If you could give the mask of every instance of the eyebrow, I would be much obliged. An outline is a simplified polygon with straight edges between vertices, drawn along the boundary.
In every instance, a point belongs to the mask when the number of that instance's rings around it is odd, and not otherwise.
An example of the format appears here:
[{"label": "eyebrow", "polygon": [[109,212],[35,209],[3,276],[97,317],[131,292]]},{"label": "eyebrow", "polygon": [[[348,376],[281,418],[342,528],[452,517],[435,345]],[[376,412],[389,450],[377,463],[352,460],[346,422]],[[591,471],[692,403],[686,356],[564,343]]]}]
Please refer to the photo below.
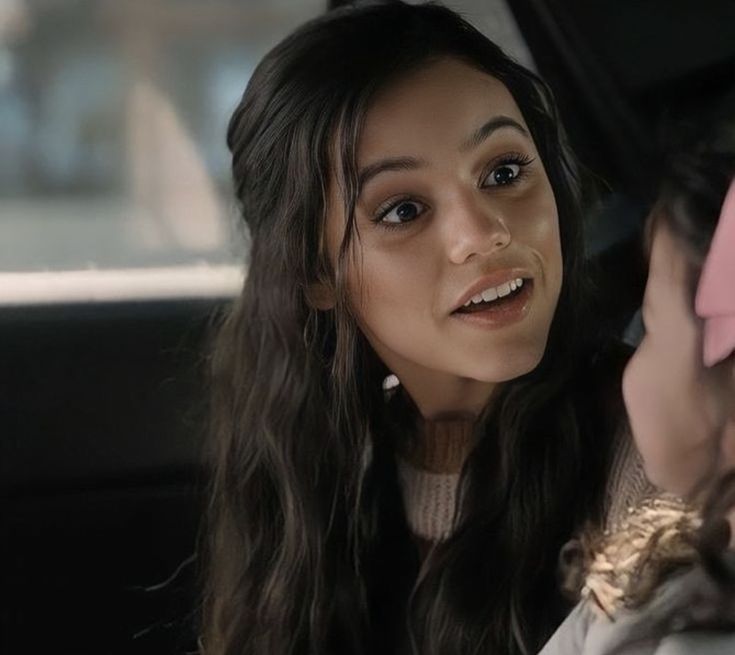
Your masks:
[{"label": "eyebrow", "polygon": [[[366,184],[376,176],[384,172],[391,171],[414,170],[426,165],[426,161],[410,157],[397,157],[380,160],[361,169],[358,175],[358,194]],[[460,146],[460,152],[472,149],[478,146],[497,130],[504,128],[512,128],[525,137],[531,139],[528,131],[517,121],[507,116],[501,115],[490,119],[468,137]]]},{"label": "eyebrow", "polygon": [[361,170],[358,176],[358,192],[374,177],[383,172],[389,171],[412,170],[426,165],[426,161],[410,157],[400,157],[396,158],[390,158],[384,159],[367,166]]},{"label": "eyebrow", "polygon": [[528,131],[519,123],[511,117],[501,115],[492,118],[485,123],[472,134],[468,139],[464,141],[460,147],[461,151],[469,150],[478,146],[497,130],[508,127],[517,131],[526,138],[530,138]]}]

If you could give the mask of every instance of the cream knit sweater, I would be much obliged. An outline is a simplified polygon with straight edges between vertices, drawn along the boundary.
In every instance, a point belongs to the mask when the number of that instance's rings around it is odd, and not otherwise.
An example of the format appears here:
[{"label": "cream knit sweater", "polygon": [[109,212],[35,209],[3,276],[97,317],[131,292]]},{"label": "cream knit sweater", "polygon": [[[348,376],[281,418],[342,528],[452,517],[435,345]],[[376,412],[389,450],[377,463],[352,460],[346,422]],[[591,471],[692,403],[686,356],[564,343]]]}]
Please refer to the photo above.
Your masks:
[{"label": "cream knit sweater", "polygon": [[[398,454],[398,472],[408,525],[415,537],[428,546],[446,539],[452,534],[457,491],[461,469],[471,447],[473,419],[464,417],[450,417],[424,421],[416,442],[401,444]],[[655,490],[646,479],[639,456],[628,433],[623,431],[618,436],[618,446],[611,468],[606,496],[606,521],[608,528],[618,525],[626,515],[628,508],[636,505],[644,498],[652,494]]]},{"label": "cream knit sweater", "polygon": [[422,540],[433,542],[443,541],[452,533],[456,496],[461,469],[471,446],[473,423],[472,418],[450,418],[424,421],[417,440],[409,444],[402,444],[398,458],[398,471],[408,525],[414,535]]}]

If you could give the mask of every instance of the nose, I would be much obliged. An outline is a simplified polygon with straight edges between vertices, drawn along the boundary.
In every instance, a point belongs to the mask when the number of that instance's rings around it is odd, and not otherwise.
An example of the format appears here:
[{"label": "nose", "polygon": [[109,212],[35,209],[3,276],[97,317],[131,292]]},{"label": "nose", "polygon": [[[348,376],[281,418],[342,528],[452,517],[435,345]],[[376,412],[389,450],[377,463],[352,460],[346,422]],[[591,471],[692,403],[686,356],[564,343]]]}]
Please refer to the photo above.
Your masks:
[{"label": "nose", "polygon": [[512,237],[507,225],[501,214],[489,206],[486,199],[474,197],[457,198],[448,209],[446,218],[443,222],[445,226],[449,258],[452,263],[461,264],[476,255],[485,255],[505,248],[510,244]]}]

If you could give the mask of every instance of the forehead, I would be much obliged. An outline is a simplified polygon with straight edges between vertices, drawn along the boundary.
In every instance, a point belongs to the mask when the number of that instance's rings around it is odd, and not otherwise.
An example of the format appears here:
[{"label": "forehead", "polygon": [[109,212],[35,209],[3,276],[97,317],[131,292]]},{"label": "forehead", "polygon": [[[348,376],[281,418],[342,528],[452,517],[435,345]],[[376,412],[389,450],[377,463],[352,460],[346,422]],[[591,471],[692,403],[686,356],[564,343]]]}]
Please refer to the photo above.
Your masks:
[{"label": "forehead", "polygon": [[374,155],[386,156],[420,152],[431,146],[445,146],[454,148],[466,138],[468,133],[495,115],[505,115],[526,126],[519,108],[507,88],[499,80],[460,61],[453,59],[444,59],[430,64],[390,85],[378,94],[367,113],[359,147],[359,157],[363,160]]}]

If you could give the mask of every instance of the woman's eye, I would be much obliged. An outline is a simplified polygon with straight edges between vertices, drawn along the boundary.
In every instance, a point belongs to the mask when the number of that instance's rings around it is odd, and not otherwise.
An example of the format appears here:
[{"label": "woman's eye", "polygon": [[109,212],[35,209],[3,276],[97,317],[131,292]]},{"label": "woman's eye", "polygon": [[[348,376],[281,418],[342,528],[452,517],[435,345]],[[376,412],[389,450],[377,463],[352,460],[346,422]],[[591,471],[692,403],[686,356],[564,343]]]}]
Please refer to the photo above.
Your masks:
[{"label": "woman's eye", "polygon": [[400,201],[381,214],[380,219],[380,223],[395,224],[407,223],[417,218],[424,210],[424,205],[415,201]]},{"label": "woman's eye", "polygon": [[506,163],[492,169],[485,179],[483,186],[502,186],[511,184],[519,177],[521,170],[521,164],[515,163]]}]

